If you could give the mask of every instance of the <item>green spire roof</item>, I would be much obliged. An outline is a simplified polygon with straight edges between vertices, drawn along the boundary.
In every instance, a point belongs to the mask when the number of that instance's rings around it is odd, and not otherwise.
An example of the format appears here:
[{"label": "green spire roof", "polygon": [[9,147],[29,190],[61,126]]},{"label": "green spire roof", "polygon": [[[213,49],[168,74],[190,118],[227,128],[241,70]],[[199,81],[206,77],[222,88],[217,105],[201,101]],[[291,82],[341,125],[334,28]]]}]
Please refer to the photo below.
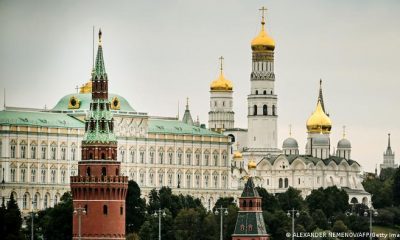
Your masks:
[{"label": "green spire roof", "polygon": [[194,125],[193,122],[193,121],[189,108],[188,98],[187,97],[187,102],[186,107],[182,121],[183,122],[190,125]]},{"label": "green spire roof", "polygon": [[98,49],[96,59],[96,61],[92,76],[92,80],[101,79],[107,80],[107,74],[105,68],[104,60],[103,56],[102,43],[102,38],[101,40],[102,34],[101,29],[100,29],[98,34],[99,38]]},{"label": "green spire roof", "polygon": [[259,197],[259,195],[255,187],[255,185],[252,177],[249,177],[247,182],[246,183],[243,191],[241,195],[241,197]]}]

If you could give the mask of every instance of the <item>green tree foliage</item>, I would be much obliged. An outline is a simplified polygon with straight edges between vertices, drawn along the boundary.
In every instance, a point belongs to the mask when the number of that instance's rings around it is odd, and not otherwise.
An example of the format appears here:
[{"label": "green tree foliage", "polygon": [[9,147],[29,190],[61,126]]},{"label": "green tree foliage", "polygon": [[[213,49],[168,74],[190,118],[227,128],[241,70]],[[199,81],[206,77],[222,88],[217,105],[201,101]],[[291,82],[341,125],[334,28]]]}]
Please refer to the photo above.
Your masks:
[{"label": "green tree foliage", "polygon": [[[49,240],[68,240],[72,239],[72,219],[73,209],[72,196],[70,192],[65,192],[61,198],[59,203],[52,208],[48,208],[37,213],[37,216],[34,216],[35,239],[39,239],[42,237]],[[32,214],[27,219],[27,230],[26,228],[27,235],[30,235],[31,224],[31,220]]]},{"label": "green tree foliage", "polygon": [[[200,212],[195,210],[196,209],[183,209],[180,211],[175,219],[174,224],[175,239],[180,240],[189,240],[202,239],[202,217]],[[213,224],[207,224],[208,229],[214,225],[217,225],[214,220]],[[212,221],[213,218],[207,218],[207,220]]]},{"label": "green tree foliage", "polygon": [[324,189],[320,188],[311,192],[311,194],[306,197],[306,201],[308,205],[311,212],[318,210],[316,209],[321,209],[328,218],[333,216],[337,213],[345,212],[349,207],[348,200],[348,194],[343,190],[339,190],[336,186],[332,186]]},{"label": "green tree foliage", "polygon": [[393,168],[384,168],[386,169],[381,169],[379,176],[379,178],[381,181],[385,181],[390,179],[394,179],[393,178],[395,174],[397,169]]},{"label": "green tree foliage", "polygon": [[282,210],[286,211],[294,208],[295,209],[301,210],[305,208],[305,202],[301,195],[301,191],[299,190],[294,189],[293,187],[289,187],[287,191],[286,192],[277,194],[278,201],[280,206]]},{"label": "green tree foliage", "polygon": [[277,210],[273,213],[269,212],[264,212],[263,215],[264,220],[266,224],[267,229],[267,233],[271,235],[271,240],[280,239],[286,239],[286,234],[287,232],[291,232],[291,220],[288,216],[287,218],[286,212],[285,212],[281,210]]},{"label": "green tree foliage", "polygon": [[5,236],[6,232],[6,224],[5,226],[6,221],[5,214],[6,216],[6,211],[5,200],[6,199],[2,198],[2,203],[0,209],[0,236]]},{"label": "green tree foliage", "polygon": [[23,239],[23,234],[22,236],[21,230],[22,222],[21,213],[17,204],[14,198],[13,194],[10,194],[10,199],[7,203],[7,208],[4,215],[5,221],[4,223],[5,235],[1,236],[6,240],[12,240]]},{"label": "green tree foliage", "polygon": [[320,209],[316,209],[313,213],[312,211],[312,217],[315,223],[318,228],[324,230],[328,229],[328,221],[326,216],[324,212]]},{"label": "green tree foliage", "polygon": [[346,226],[342,220],[336,220],[332,228],[332,232],[348,232],[349,230],[347,226]]},{"label": "green tree foliage", "polygon": [[383,174],[388,177],[383,177],[380,179],[377,178],[373,179],[367,179],[363,181],[363,185],[365,190],[370,193],[372,194],[372,202],[374,207],[377,208],[381,208],[385,207],[390,206],[393,204],[393,195],[394,191],[393,186],[393,176],[392,174],[390,178],[388,175],[390,174]]},{"label": "green tree foliage", "polygon": [[400,168],[397,168],[397,169],[394,175],[393,180],[392,190],[393,194],[393,204],[397,206],[400,206]]},{"label": "green tree foliage", "polygon": [[266,211],[273,212],[278,209],[279,209],[279,205],[277,200],[274,195],[268,193],[266,189],[261,187],[256,187],[257,190],[260,196],[261,198],[262,196],[262,207],[263,211]]},{"label": "green tree foliage", "polygon": [[141,193],[140,189],[138,185],[135,181],[129,181],[128,184],[128,188],[126,200],[126,232],[129,233],[138,233],[140,228],[144,221],[145,215],[146,207],[144,199],[141,198]]}]

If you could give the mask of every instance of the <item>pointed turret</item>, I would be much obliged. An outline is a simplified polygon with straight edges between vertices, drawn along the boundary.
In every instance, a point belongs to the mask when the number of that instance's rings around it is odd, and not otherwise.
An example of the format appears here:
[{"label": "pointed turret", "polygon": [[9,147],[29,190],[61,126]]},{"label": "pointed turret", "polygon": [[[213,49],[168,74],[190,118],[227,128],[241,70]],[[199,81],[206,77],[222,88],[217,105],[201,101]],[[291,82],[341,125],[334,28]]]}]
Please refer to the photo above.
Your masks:
[{"label": "pointed turret", "polygon": [[326,115],[326,112],[323,99],[322,86],[322,79],[320,79],[320,83],[319,94],[318,100],[321,104],[322,109]]},{"label": "pointed turret", "polygon": [[391,145],[390,140],[390,133],[388,133],[388,145],[386,151],[386,155],[391,155],[392,153]]},{"label": "pointed turret", "polygon": [[189,98],[187,98],[186,108],[184,114],[183,119],[182,117],[182,122],[183,122],[190,125],[194,125],[193,119],[190,112],[189,107]]},{"label": "pointed turret", "polygon": [[232,240],[248,239],[259,240],[268,240],[269,236],[266,231],[265,225],[262,212],[262,199],[259,195],[256,188],[252,177],[249,177],[246,183],[243,191],[239,200],[239,209],[236,223],[234,232],[232,235]]}]

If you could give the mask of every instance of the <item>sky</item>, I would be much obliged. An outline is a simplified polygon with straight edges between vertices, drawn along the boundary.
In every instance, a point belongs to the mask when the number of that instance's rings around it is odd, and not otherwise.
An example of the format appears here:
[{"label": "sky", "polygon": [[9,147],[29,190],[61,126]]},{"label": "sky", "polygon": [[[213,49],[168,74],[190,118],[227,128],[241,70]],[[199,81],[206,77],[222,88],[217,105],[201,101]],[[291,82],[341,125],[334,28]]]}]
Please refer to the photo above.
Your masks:
[{"label": "sky", "polygon": [[[324,102],[333,123],[331,138],[334,148],[342,136],[342,126],[346,125],[346,136],[352,143],[352,158],[360,163],[364,170],[371,171],[383,161],[383,153],[387,145],[387,133],[391,133],[393,150],[400,153],[400,91],[400,74],[400,1],[344,0],[295,1],[283,0],[262,1],[258,0],[204,0],[200,1],[174,0],[133,1],[43,1],[0,0],[0,89],[6,89],[6,106],[42,108],[52,108],[65,95],[75,92],[75,87],[89,81],[92,64],[92,27],[102,28],[104,57],[110,83],[110,91],[126,98],[135,110],[154,116],[176,116],[179,102],[181,113],[188,96],[193,117],[199,116],[201,122],[207,123],[209,106],[209,84],[218,77],[219,56],[225,56],[224,75],[234,83],[235,127],[247,128],[247,96],[250,90],[251,52],[250,43],[260,30],[260,7],[268,7],[266,29],[276,42],[275,57],[276,93],[278,97],[278,126],[279,146],[289,134],[289,125],[292,125],[292,136],[298,140],[302,153],[306,142],[306,122],[316,105],[319,83],[319,79],[323,80]],[[3,107],[3,90],[0,102]],[[399,162],[398,154],[395,159]]]}]

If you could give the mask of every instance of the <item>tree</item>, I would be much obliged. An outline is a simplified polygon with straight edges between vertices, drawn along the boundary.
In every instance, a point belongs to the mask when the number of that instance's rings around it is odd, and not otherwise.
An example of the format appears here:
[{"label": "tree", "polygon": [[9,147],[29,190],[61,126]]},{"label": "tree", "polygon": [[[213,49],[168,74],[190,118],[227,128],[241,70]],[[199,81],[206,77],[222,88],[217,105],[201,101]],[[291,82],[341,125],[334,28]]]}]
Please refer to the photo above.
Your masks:
[{"label": "tree", "polygon": [[5,214],[6,216],[6,211],[5,200],[6,199],[2,198],[2,203],[0,209],[0,236],[5,236],[6,230],[5,225],[6,221]]},{"label": "tree", "polygon": [[385,169],[381,169],[380,173],[379,178],[381,181],[387,181],[385,180],[391,179],[393,178],[395,174],[397,169],[393,168],[383,168]]},{"label": "tree", "polygon": [[291,232],[291,220],[288,216],[287,218],[286,212],[285,212],[281,210],[277,210],[273,213],[269,212],[264,212],[263,215],[267,230],[267,233],[271,235],[273,239],[286,239],[286,233]]},{"label": "tree", "polygon": [[280,206],[283,211],[285,211],[289,210],[293,208],[299,210],[303,210],[305,206],[305,202],[301,195],[301,191],[299,190],[294,189],[293,187],[289,187],[287,191],[286,192],[277,194],[278,201]]},{"label": "tree", "polygon": [[268,192],[265,188],[260,187],[256,187],[256,189],[262,199],[262,207],[263,211],[266,211],[273,212],[279,209],[280,209],[279,206],[278,202],[275,196],[269,193]]},{"label": "tree", "polygon": [[393,182],[392,190],[393,194],[393,203],[397,206],[399,206],[400,204],[400,168],[397,168],[397,169],[394,175]]},{"label": "tree", "polygon": [[129,181],[128,184],[128,188],[126,200],[126,232],[128,233],[139,232],[140,228],[144,221],[145,213],[145,201],[140,197],[141,193],[140,189],[138,185],[135,181]]},{"label": "tree", "polygon": [[320,208],[328,218],[332,217],[337,213],[342,213],[346,211],[349,207],[348,200],[348,194],[343,190],[339,190],[336,186],[332,186],[324,189],[320,188],[312,191],[311,194],[306,197],[306,201],[311,212],[315,211]]},{"label": "tree", "polygon": [[296,219],[296,223],[301,226],[307,231],[305,232],[312,232],[315,230],[316,226],[316,225],[314,222],[313,218],[309,215],[307,211],[301,211],[299,217]]},{"label": "tree", "polygon": [[194,209],[182,209],[178,214],[174,222],[174,226],[175,238],[178,240],[192,240],[199,239],[202,237],[200,236],[201,230],[202,220],[199,212],[198,212]]},{"label": "tree", "polygon": [[349,230],[347,226],[346,226],[342,220],[337,220],[334,224],[332,228],[332,232],[348,232]]},{"label": "tree", "polygon": [[3,235],[5,240],[12,240],[23,239],[23,234],[22,236],[21,230],[22,222],[21,213],[17,204],[14,198],[13,194],[10,194],[10,199],[7,203],[7,208],[5,214],[5,220],[6,220],[4,224],[5,230],[5,235]]},{"label": "tree", "polygon": [[324,230],[328,229],[328,221],[325,214],[324,213],[321,209],[317,209],[312,213],[312,217],[314,221],[318,228]]}]

